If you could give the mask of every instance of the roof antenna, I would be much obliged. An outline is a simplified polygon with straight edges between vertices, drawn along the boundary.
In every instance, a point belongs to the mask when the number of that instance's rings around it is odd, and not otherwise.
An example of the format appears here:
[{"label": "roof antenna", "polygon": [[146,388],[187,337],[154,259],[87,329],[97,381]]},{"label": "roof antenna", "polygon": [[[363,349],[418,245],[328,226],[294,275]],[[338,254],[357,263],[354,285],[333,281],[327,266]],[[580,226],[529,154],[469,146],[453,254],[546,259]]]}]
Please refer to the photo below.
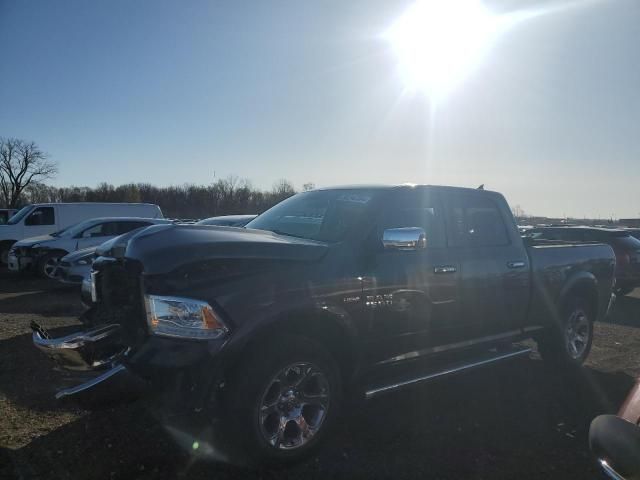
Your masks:
[{"label": "roof antenna", "polygon": [[481,184],[481,185],[477,187],[477,190],[484,190],[484,184]]}]

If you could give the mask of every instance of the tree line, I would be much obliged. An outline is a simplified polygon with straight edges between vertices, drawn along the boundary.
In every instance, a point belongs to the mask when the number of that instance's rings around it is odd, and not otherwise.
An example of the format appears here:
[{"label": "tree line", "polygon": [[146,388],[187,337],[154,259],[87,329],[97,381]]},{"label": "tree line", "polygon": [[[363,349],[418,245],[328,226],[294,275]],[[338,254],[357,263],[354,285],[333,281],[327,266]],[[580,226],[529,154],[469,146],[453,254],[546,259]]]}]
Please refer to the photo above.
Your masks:
[{"label": "tree line", "polygon": [[[249,180],[233,176],[223,179],[219,179],[208,185],[185,184],[161,187],[146,183],[133,183],[116,186],[104,182],[95,187],[80,186],[58,187],[47,185],[45,181],[55,177],[58,171],[58,165],[32,141],[15,138],[0,137],[0,208],[17,208],[28,203],[73,202],[139,202],[156,204],[160,206],[165,216],[172,218],[203,218],[220,215],[261,213],[277,203],[296,193],[293,184],[286,180],[278,180],[271,189],[261,189],[253,187]],[[303,190],[313,189],[313,184],[309,183],[303,186]]]},{"label": "tree line", "polygon": [[[115,186],[104,182],[95,187],[55,187],[39,183],[33,183],[24,191],[20,203],[75,202],[140,202],[156,204],[160,206],[165,216],[169,218],[204,218],[213,216],[237,214],[254,214],[261,213],[274,205],[296,193],[293,184],[286,180],[280,180],[270,189],[265,190],[253,187],[248,180],[232,176],[227,178],[218,180],[209,185],[186,184],[161,187],[146,183],[134,183]],[[313,188],[313,184],[304,184],[303,189]]]}]

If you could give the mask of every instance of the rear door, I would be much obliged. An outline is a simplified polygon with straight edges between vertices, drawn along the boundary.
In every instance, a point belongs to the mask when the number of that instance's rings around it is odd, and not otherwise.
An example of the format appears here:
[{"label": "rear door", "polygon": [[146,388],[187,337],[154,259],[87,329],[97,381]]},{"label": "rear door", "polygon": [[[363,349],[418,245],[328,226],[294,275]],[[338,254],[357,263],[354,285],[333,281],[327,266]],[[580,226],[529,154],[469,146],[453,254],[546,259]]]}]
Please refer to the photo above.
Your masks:
[{"label": "rear door", "polygon": [[412,251],[386,250],[380,246],[368,263],[363,279],[364,313],[369,325],[369,359],[373,362],[402,360],[419,354],[429,347],[443,343],[458,314],[458,262],[446,245],[443,216],[439,199],[433,191],[424,189],[396,191],[380,215],[373,234],[379,243],[385,228],[419,227],[425,230],[427,241],[427,248]]},{"label": "rear door", "polygon": [[448,239],[449,246],[457,252],[461,266],[460,281],[461,315],[457,323],[461,338],[476,338],[515,332],[524,325],[529,297],[530,271],[528,256],[510,216],[506,202],[499,196],[481,192],[466,191],[462,192],[449,192],[444,196]]}]

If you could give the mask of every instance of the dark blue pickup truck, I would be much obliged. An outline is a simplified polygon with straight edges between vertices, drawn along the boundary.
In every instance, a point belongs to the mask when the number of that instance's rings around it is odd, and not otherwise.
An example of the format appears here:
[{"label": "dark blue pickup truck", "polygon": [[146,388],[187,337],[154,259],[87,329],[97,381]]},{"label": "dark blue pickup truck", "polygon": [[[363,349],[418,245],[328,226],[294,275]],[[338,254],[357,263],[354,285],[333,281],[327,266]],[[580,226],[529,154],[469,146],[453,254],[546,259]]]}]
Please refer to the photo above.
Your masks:
[{"label": "dark blue pickup truck", "polygon": [[346,394],[370,398],[433,379],[529,353],[530,349],[513,343],[534,337],[544,359],[566,367],[577,367],[587,358],[593,337],[593,322],[605,318],[613,298],[615,257],[610,245],[523,242],[503,195],[488,191],[449,187],[404,185],[348,187],[316,190],[295,195],[257,217],[244,228],[173,225],[154,226],[124,236],[99,249],[92,273],[90,309],[83,317],[86,330],[61,338],[51,338],[44,329],[34,324],[34,343],[63,367],[87,378],[59,392],[59,396],[79,396],[107,388],[120,377],[135,377],[153,392],[172,392],[180,407],[209,419],[222,418],[231,426],[228,439],[236,439],[259,461],[297,460],[319,444],[336,421]]}]

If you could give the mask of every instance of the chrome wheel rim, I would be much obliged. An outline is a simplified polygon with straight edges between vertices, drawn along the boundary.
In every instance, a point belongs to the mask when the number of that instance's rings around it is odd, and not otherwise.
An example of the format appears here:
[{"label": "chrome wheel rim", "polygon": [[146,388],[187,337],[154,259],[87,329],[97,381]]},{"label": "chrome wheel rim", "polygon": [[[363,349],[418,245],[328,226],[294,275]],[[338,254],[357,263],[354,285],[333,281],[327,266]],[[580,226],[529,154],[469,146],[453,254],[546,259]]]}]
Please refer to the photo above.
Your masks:
[{"label": "chrome wheel rim", "polygon": [[581,357],[587,348],[591,332],[591,325],[585,311],[581,309],[576,309],[570,314],[565,330],[565,342],[567,350],[572,359],[577,359]]},{"label": "chrome wheel rim", "polygon": [[319,431],[326,417],[330,404],[330,396],[329,383],[325,374],[315,365],[305,362],[299,362],[288,366],[279,371],[268,384],[262,396],[258,415],[261,433],[268,444],[277,449],[288,450],[299,448],[308,443]]},{"label": "chrome wheel rim", "polygon": [[57,267],[60,259],[57,257],[52,257],[48,259],[47,259],[43,267],[43,271],[46,277],[51,278],[55,278],[54,274]]}]

